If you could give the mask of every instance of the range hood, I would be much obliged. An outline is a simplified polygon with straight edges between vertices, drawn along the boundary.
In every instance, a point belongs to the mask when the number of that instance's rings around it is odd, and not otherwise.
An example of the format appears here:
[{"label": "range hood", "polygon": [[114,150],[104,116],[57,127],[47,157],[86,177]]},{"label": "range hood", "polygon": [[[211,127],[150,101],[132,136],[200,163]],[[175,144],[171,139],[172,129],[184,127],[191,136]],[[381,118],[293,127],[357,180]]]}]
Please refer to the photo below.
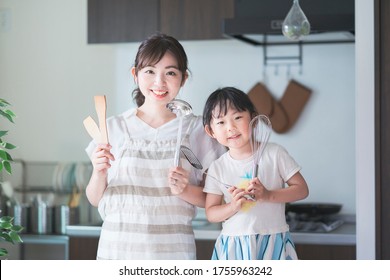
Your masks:
[{"label": "range hood", "polygon": [[[281,30],[282,24],[290,9],[294,0],[234,0],[234,18],[223,20],[223,32],[225,36],[235,38],[254,45],[274,45],[297,44],[297,41],[292,41],[284,37]],[[298,43],[304,44],[346,43],[353,43],[355,40],[355,20],[354,18],[355,0],[300,0],[299,4],[311,24],[311,33]]]}]

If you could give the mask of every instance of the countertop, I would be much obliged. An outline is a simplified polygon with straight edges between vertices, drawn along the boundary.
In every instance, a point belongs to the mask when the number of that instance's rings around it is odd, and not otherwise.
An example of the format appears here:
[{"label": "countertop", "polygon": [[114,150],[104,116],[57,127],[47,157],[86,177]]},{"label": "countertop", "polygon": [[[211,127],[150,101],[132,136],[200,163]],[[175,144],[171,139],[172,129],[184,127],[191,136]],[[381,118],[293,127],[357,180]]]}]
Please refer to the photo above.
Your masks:
[{"label": "countertop", "polygon": [[[355,223],[345,223],[338,228],[330,232],[324,233],[293,232],[291,233],[294,243],[299,244],[335,245],[356,245],[356,227]],[[220,232],[220,225],[216,224],[204,223],[205,224],[194,225],[194,234],[196,240],[216,240]],[[100,237],[101,226],[75,225],[69,225],[67,228],[67,235],[71,237]]]}]

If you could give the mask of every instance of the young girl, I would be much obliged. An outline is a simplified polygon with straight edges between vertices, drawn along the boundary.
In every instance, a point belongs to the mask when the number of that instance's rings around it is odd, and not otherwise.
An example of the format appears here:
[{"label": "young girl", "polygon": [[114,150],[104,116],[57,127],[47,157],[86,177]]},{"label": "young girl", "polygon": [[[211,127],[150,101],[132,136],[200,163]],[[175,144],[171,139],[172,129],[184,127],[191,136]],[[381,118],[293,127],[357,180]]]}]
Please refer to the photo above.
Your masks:
[{"label": "young girl", "polygon": [[[184,85],[188,75],[186,54],[181,44],[174,38],[163,34],[156,34],[145,40],[139,47],[131,72],[138,87],[132,92],[138,108],[130,109],[118,116],[111,117],[107,121],[109,144],[91,142],[86,150],[93,164],[93,173],[86,190],[87,197],[92,205],[98,207],[103,222],[96,259],[195,259],[196,255],[192,221],[197,206],[204,207],[206,195],[200,185],[203,180],[202,172],[193,170],[187,161],[183,161],[180,167],[175,167],[174,159],[179,120],[166,106],[178,95],[180,88]],[[190,114],[183,118],[183,144],[191,148],[202,160],[206,167],[226,149],[204,133],[201,117]]]},{"label": "young girl", "polygon": [[[229,149],[226,153],[210,165],[208,174],[218,178],[222,182],[236,187],[226,188],[211,177],[207,177],[204,190],[207,194],[206,201],[206,214],[209,222],[223,222],[223,228],[216,242],[212,258],[226,260],[230,259],[239,260],[266,259],[298,259],[295,250],[285,218],[285,203],[307,198],[309,188],[300,172],[300,167],[282,146],[272,143],[268,143],[260,159],[257,177],[252,179],[253,156],[250,141],[250,131],[249,124],[252,118],[257,114],[254,106],[246,94],[236,88],[226,87],[215,91],[209,97],[204,108],[203,121],[207,134]],[[248,195],[252,196],[255,201],[247,199]],[[286,182],[289,187],[284,187]]]}]

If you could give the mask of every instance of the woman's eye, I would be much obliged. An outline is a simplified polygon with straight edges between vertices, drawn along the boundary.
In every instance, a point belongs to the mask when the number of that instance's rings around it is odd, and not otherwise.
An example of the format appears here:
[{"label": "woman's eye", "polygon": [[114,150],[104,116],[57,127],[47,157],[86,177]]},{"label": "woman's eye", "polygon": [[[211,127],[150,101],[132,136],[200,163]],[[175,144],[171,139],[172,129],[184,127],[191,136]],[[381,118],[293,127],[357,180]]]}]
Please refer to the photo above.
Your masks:
[{"label": "woman's eye", "polygon": [[154,73],[153,70],[146,70],[145,73],[149,74],[153,74]]},{"label": "woman's eye", "polygon": [[238,116],[234,119],[238,120],[242,118],[242,116]]},{"label": "woman's eye", "polygon": [[167,73],[167,75],[172,76],[176,76],[177,75],[176,72],[171,71]]},{"label": "woman's eye", "polygon": [[215,125],[223,125],[223,121],[219,121],[215,123],[217,124]]}]

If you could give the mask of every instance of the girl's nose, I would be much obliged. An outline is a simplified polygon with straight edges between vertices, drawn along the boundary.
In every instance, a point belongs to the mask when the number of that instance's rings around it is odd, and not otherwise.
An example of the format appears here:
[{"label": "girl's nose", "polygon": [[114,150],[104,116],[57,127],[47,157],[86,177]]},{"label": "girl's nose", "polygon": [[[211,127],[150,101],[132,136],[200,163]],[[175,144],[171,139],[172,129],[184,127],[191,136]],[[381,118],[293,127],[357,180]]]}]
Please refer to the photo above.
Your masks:
[{"label": "girl's nose", "polygon": [[230,122],[229,123],[228,121],[227,126],[228,131],[231,131],[235,129],[235,127],[234,123]]}]

